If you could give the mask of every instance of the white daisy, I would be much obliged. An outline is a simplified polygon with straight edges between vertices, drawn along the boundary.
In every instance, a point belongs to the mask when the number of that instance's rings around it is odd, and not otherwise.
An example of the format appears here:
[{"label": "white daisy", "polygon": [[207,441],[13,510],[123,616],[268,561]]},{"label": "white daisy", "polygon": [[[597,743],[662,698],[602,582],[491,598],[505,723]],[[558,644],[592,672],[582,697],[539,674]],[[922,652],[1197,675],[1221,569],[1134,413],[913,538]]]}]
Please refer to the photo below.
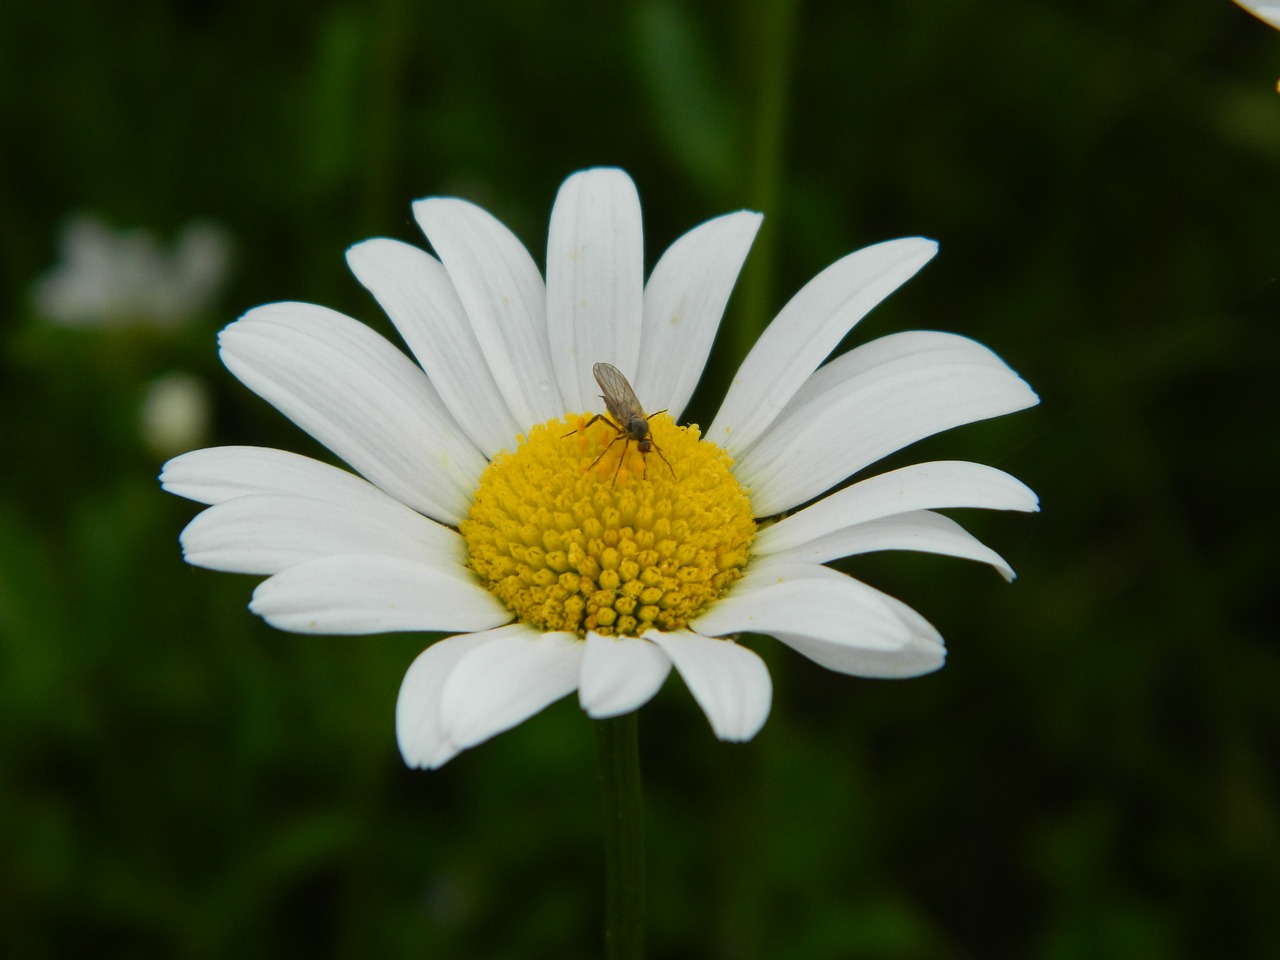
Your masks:
[{"label": "white daisy", "polygon": [[[274,448],[226,447],[194,451],[167,463],[161,478],[166,490],[209,505],[181,534],[187,562],[214,569],[265,575],[249,607],[277,628],[304,633],[446,632],[407,669],[396,708],[397,741],[409,766],[435,767],[574,691],[591,717],[623,715],[650,700],[675,666],[722,740],[754,737],[769,713],[772,683],[762,659],[733,639],[743,631],[770,634],[828,669],[868,677],[912,677],[941,667],[945,650],[938,632],[912,608],[822,564],[839,557],[886,549],[925,551],[980,560],[1012,580],[1009,564],[937,508],[1038,509],[1034,493],[1007,473],[977,463],[932,461],[866,479],[802,506],[889,453],[940,430],[1034,406],[1037,396],[999,357],[970,339],[935,331],[884,336],[819,366],[859,319],[933,257],[937,244],[919,237],[894,240],[851,253],[819,274],[788,303],[746,358],[706,435],[678,423],[703,370],[720,318],[761,217],[745,210],[708,221],[673,243],[644,283],[640,205],[632,180],[618,169],[592,169],[566,180],[551,215],[546,282],[517,238],[483,209],[454,197],[419,200],[413,213],[438,256],[398,241],[374,238],[348,250],[348,265],[390,316],[415,361],[358,321],[319,306],[285,302],[255,308],[221,333],[221,358],[235,376],[347,463],[357,474]],[[602,360],[621,370],[649,411],[649,439],[663,460],[591,416],[604,411],[591,368]]]}]

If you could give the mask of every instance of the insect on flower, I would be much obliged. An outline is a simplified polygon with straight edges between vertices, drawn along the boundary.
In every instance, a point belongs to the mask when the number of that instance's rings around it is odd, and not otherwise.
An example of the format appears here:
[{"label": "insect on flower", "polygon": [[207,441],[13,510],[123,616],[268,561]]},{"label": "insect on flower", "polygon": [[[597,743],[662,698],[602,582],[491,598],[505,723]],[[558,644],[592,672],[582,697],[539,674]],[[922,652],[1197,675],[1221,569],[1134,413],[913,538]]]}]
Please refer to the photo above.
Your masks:
[{"label": "insect on flower", "polygon": [[[601,397],[605,402],[608,414],[595,414],[581,429],[589,427],[597,421],[603,421],[616,430],[617,435],[587,469],[591,470],[620,439],[624,444],[611,484],[616,482],[629,443],[634,440],[640,453],[646,456],[651,450],[657,452],[674,477],[674,469],[651,436],[649,425],[650,415],[646,415],[632,387],[623,374],[614,366],[606,362],[600,362],[593,365],[593,374],[602,392]],[[651,416],[656,416],[666,412],[664,408]],[[571,431],[566,437],[578,431]]]}]

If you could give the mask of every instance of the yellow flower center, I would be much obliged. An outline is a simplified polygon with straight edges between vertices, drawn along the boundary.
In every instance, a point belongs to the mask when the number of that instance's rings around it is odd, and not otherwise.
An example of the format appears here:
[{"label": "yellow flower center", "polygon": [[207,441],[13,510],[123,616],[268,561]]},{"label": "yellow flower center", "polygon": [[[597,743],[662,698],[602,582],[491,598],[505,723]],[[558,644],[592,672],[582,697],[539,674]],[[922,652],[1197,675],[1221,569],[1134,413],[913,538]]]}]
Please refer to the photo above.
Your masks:
[{"label": "yellow flower center", "polygon": [[471,569],[525,622],[540,630],[637,636],[652,628],[668,631],[683,627],[741,575],[756,528],[748,497],[730,470],[732,459],[719,447],[701,440],[697,426],[676,426],[666,414],[648,420],[653,449],[642,454],[637,443],[603,420],[584,428],[586,417],[559,418],[533,428],[513,453],[503,452],[484,470],[470,512],[459,528],[469,548]]}]

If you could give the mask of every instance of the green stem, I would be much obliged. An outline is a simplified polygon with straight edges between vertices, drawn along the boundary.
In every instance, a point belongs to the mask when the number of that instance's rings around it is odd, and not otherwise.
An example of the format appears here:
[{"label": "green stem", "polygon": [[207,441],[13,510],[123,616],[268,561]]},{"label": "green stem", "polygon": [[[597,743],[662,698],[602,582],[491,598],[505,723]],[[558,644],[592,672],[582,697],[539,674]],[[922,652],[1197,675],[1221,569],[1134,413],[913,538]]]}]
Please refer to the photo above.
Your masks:
[{"label": "green stem", "polygon": [[639,960],[643,955],[644,897],[643,805],[639,762],[637,713],[595,722],[605,816],[606,892],[605,957],[609,960]]}]

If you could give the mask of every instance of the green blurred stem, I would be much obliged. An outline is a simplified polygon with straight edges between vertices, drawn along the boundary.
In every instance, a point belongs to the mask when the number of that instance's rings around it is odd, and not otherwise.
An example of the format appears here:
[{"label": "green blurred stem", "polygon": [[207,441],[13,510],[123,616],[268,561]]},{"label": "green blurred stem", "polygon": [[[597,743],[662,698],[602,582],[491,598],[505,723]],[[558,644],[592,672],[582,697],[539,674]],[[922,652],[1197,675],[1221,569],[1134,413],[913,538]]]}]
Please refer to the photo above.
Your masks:
[{"label": "green blurred stem", "polygon": [[604,809],[606,869],[606,894],[605,957],[609,960],[638,960],[643,956],[644,890],[643,807],[638,745],[638,715],[634,712],[624,716],[595,722]]},{"label": "green blurred stem", "polygon": [[[749,144],[749,180],[747,194],[750,207],[770,215],[776,209],[785,140],[793,35],[798,0],[758,0],[753,6],[755,14],[748,19],[754,34],[748,38],[749,62],[757,81],[756,94]],[[735,329],[735,362],[744,357],[766,326],[770,313],[775,263],[773,231],[766,229],[756,239],[752,261],[743,277],[743,309]]]}]

